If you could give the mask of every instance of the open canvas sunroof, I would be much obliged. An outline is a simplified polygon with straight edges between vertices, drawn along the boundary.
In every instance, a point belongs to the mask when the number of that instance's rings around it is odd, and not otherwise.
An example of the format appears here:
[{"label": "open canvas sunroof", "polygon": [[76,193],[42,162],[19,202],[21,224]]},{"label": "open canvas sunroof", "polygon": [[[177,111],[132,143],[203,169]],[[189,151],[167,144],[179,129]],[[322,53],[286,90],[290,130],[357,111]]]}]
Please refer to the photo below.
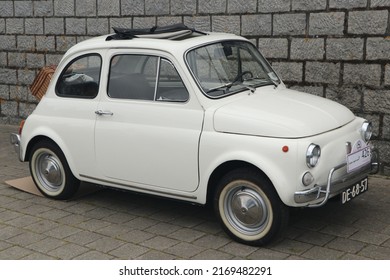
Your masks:
[{"label": "open canvas sunroof", "polygon": [[144,38],[165,39],[169,39],[173,40],[186,38],[190,36],[194,33],[202,34],[203,35],[207,35],[207,33],[201,32],[180,23],[181,24],[177,24],[165,26],[155,26],[151,28],[141,29],[130,29],[113,27],[115,34],[111,35],[106,38],[106,41],[113,40],[122,40],[138,38]]}]

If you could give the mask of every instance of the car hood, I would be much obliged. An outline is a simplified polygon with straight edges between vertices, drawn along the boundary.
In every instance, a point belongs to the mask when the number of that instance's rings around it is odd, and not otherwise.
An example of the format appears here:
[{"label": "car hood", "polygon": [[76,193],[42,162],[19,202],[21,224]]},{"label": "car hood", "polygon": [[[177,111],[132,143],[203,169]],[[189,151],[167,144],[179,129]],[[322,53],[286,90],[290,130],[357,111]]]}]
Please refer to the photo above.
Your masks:
[{"label": "car hood", "polygon": [[351,111],[342,105],[324,98],[288,89],[275,89],[272,87],[257,88],[256,92],[250,95],[242,95],[243,97],[230,103],[223,105],[216,110],[214,116],[214,127],[216,131],[220,132],[261,136],[283,138],[299,138],[315,135],[338,128],[352,121],[355,117]]}]

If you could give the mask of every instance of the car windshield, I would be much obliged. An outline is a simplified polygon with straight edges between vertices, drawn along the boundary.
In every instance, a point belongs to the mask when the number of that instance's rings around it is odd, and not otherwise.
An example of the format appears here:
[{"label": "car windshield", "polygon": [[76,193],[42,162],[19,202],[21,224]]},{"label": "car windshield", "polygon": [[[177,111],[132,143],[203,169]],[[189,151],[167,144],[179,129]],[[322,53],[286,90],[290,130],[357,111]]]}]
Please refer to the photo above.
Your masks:
[{"label": "car windshield", "polygon": [[187,55],[187,62],[195,78],[205,94],[209,97],[214,98],[219,98],[249,89],[254,92],[256,87],[267,85],[278,85],[280,82],[277,76],[271,67],[256,48],[251,43],[244,41],[224,41],[200,47],[189,51]]}]

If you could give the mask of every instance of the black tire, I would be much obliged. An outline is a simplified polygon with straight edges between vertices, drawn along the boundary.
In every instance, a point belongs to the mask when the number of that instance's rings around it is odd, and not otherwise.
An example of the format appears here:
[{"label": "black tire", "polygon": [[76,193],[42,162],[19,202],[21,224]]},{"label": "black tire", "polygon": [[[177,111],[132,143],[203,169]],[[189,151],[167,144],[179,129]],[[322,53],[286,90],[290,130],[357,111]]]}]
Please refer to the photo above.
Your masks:
[{"label": "black tire", "polygon": [[215,192],[214,203],[214,208],[218,218],[225,232],[232,238],[238,242],[253,246],[261,246],[266,244],[278,237],[288,222],[289,210],[280,199],[273,186],[269,180],[265,178],[255,169],[242,168],[234,170],[226,174],[220,181]]},{"label": "black tire", "polygon": [[60,148],[54,143],[48,140],[42,140],[35,144],[32,149],[30,154],[29,161],[30,173],[37,187],[42,194],[47,197],[58,200],[65,200],[71,198],[78,190],[80,182],[72,173],[64,155]]}]

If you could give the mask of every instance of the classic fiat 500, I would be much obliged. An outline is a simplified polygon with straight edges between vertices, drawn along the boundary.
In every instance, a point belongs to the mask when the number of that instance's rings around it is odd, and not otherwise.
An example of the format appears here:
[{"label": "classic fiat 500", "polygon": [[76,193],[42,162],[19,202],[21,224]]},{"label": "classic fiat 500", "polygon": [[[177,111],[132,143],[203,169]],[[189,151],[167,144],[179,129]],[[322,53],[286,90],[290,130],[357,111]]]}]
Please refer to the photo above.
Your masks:
[{"label": "classic fiat 500", "polygon": [[69,199],[77,190],[81,181],[150,194],[201,204],[212,203],[224,230],[235,240],[252,245],[264,245],[280,233],[287,222],[289,207],[320,207],[337,194],[343,204],[368,191],[367,175],[378,170],[378,155],[369,142],[372,132],[372,125],[341,105],[327,99],[287,89],[279,77],[254,45],[246,39],[232,34],[201,33],[181,25],[164,28],[153,28],[149,30],[133,30],[115,29],[116,33],[84,41],[69,49],[57,67],[44,97],[17,133],[11,135],[11,142],[15,147],[21,161],[28,161],[32,177],[37,187],[45,196],[55,199]]}]

